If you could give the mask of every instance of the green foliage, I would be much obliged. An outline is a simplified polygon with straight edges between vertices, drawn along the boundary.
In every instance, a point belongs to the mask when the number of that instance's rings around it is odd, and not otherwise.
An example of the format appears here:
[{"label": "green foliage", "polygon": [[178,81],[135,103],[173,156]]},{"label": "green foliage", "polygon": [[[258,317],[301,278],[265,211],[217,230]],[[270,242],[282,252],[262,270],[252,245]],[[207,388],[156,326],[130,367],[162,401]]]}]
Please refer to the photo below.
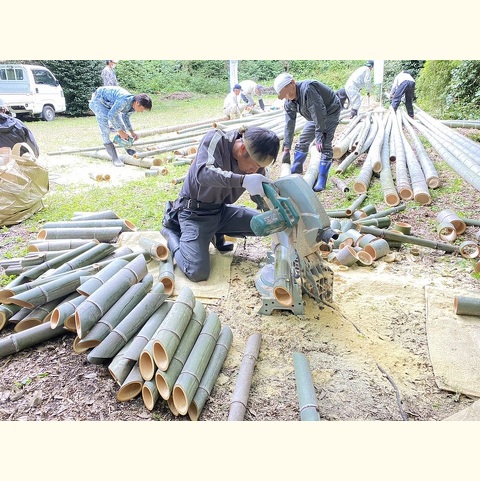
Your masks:
[{"label": "green foliage", "polygon": [[72,116],[81,116],[87,113],[89,109],[88,104],[92,94],[97,87],[101,85],[101,70],[105,65],[105,61],[93,60],[47,60],[43,62],[46,67],[50,69],[55,76],[59,81],[64,91],[67,108],[66,114]]},{"label": "green foliage", "polygon": [[387,92],[389,92],[394,79],[401,71],[405,70],[409,70],[413,78],[417,79],[425,63],[425,60],[394,60],[392,61],[385,61],[384,66],[384,70],[383,83]]},{"label": "green foliage", "polygon": [[239,75],[239,79],[240,81],[248,79],[261,83],[265,83],[271,81],[279,74],[284,71],[284,62],[277,60],[262,60],[258,61],[254,60],[241,60],[238,65]]},{"label": "green foliage", "polygon": [[448,87],[446,97],[446,109],[452,117],[463,119],[478,119],[480,107],[480,61],[476,60],[461,61],[458,66],[451,71],[451,81]]},{"label": "green foliage", "polygon": [[430,61],[426,61],[424,66],[419,76],[416,80],[416,94],[418,98],[418,105],[424,110],[428,112],[434,117],[443,118],[446,110],[446,101],[449,87],[452,77],[452,70],[460,64],[460,61],[442,60],[434,60]]}]

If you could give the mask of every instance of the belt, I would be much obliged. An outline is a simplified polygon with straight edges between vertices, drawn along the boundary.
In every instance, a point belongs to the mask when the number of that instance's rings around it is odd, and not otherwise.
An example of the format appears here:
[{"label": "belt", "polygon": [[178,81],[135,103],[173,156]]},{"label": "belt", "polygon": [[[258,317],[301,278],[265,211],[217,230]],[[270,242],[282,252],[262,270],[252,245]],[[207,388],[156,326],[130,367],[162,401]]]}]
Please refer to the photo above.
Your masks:
[{"label": "belt", "polygon": [[217,204],[205,203],[197,201],[193,199],[180,199],[179,204],[179,206],[185,209],[193,211],[198,210],[213,210],[221,208],[223,204]]}]

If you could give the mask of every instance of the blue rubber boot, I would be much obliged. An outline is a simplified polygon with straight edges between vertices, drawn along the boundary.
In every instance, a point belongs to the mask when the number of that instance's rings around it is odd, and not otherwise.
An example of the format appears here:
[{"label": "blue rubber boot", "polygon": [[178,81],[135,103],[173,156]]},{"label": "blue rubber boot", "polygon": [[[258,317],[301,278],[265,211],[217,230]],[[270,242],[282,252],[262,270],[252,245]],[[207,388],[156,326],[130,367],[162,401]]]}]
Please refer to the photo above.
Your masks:
[{"label": "blue rubber boot", "polygon": [[291,173],[294,174],[302,174],[303,172],[303,165],[307,156],[307,152],[295,151],[294,156],[294,161],[291,167]]},{"label": "blue rubber boot", "polygon": [[329,161],[321,160],[319,166],[319,172],[316,183],[313,189],[316,193],[325,189],[329,170],[331,166],[332,162],[333,161]]}]

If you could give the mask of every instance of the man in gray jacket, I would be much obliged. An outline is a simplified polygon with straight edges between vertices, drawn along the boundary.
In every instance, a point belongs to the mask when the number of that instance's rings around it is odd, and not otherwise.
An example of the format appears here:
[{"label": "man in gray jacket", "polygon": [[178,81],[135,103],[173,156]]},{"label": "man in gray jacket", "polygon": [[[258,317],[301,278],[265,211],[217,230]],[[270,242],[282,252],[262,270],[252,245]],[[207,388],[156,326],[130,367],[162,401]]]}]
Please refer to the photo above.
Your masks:
[{"label": "man in gray jacket", "polygon": [[334,90],[322,83],[314,80],[305,80],[296,82],[290,73],[282,73],[274,80],[274,87],[280,99],[285,99],[285,120],[283,156],[282,161],[290,164],[290,152],[294,134],[297,112],[304,117],[307,121],[295,146],[294,162],[291,168],[291,173],[302,173],[310,144],[314,139],[317,150],[321,155],[318,177],[313,190],[318,192],[325,189],[329,170],[332,164],[333,154],[332,144],[335,132],[338,125],[341,108],[340,101]]}]

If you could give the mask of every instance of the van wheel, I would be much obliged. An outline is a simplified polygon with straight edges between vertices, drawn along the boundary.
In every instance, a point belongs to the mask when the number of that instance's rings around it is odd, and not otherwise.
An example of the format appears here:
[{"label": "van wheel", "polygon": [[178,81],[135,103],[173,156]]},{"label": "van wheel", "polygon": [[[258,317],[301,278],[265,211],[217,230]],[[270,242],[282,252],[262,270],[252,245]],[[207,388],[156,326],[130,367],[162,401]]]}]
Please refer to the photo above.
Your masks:
[{"label": "van wheel", "polygon": [[50,106],[49,105],[45,105],[42,110],[41,119],[45,121],[53,121],[55,118],[55,113],[54,109]]}]

